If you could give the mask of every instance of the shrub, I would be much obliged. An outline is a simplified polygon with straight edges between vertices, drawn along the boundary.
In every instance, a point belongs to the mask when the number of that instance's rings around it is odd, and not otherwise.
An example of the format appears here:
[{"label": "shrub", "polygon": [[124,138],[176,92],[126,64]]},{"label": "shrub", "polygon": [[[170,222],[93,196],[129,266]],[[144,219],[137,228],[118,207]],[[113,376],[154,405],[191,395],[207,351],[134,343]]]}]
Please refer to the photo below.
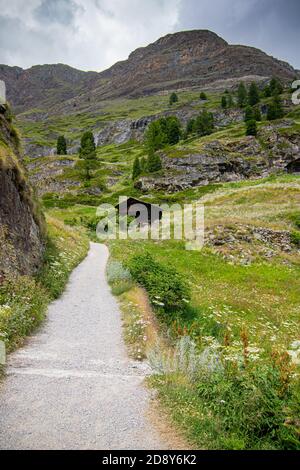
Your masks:
[{"label": "shrub", "polygon": [[134,256],[128,263],[129,269],[134,280],[146,288],[151,302],[159,311],[168,313],[184,311],[185,308],[190,299],[190,291],[185,279],[176,270],[157,261],[149,254]]},{"label": "shrub", "polygon": [[296,231],[292,231],[294,232],[291,232],[290,237],[291,235],[291,242],[295,245],[299,247],[300,247],[300,232]]},{"label": "shrub", "polygon": [[128,269],[125,268],[120,262],[116,261],[110,261],[107,266],[106,273],[108,282],[111,286],[112,294],[118,296],[130,290],[133,285],[131,275]]}]

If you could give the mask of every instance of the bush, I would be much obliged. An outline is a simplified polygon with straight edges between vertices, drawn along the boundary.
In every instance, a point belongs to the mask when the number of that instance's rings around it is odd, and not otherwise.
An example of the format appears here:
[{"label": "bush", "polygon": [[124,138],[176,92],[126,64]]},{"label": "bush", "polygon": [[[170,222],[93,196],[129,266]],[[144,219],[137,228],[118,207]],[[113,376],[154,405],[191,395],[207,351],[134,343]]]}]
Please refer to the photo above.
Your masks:
[{"label": "bush", "polygon": [[151,303],[162,313],[180,312],[184,311],[190,299],[190,291],[188,286],[182,275],[172,268],[161,263],[153,259],[153,258],[150,254],[134,256],[128,263],[128,267],[133,278],[147,290]]},{"label": "bush", "polygon": [[125,268],[120,262],[116,261],[110,261],[107,266],[106,273],[108,282],[111,286],[111,288],[113,295],[118,296],[131,289],[133,285],[131,275],[128,269]]},{"label": "bush", "polygon": [[290,237],[291,235],[291,242],[295,245],[299,247],[300,247],[300,232],[296,231],[292,231],[294,232],[291,232]]}]

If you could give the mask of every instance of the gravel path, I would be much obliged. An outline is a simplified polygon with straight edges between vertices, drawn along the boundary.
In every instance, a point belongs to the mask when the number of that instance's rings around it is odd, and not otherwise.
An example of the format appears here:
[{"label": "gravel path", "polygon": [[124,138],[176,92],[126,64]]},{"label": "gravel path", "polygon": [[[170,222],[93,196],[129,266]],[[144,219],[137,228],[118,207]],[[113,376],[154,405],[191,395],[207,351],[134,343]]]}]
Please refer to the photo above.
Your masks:
[{"label": "gravel path", "polygon": [[47,320],[42,328],[30,338],[27,345],[9,356],[7,375],[0,386],[0,449],[164,449],[169,448],[145,416],[151,396],[142,383],[149,370],[147,364],[134,362],[128,358],[122,338],[122,328],[119,308],[105,280],[105,268],[109,250],[103,245],[92,243],[88,256],[73,272],[65,292],[61,298],[50,305]]}]

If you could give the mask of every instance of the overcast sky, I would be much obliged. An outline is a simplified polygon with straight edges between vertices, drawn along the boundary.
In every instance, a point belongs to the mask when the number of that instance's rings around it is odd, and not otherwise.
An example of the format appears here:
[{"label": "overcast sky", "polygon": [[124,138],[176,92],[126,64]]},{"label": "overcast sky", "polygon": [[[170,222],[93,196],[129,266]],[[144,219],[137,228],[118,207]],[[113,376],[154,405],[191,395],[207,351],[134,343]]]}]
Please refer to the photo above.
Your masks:
[{"label": "overcast sky", "polygon": [[287,61],[300,70],[300,54],[298,50],[300,45],[300,0],[0,0],[0,63],[20,66],[26,68],[34,64],[55,63],[61,62],[85,70],[102,70],[127,57],[132,50],[154,41],[167,33],[190,29],[209,29],[217,33],[230,43],[256,46],[276,57]]}]

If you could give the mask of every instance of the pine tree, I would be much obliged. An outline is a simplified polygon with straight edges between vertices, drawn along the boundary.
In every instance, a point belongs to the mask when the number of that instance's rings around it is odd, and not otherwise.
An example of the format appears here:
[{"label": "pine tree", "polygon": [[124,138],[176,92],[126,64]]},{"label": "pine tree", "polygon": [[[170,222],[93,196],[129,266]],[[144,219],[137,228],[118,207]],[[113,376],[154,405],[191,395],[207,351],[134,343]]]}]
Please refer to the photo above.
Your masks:
[{"label": "pine tree", "polygon": [[163,120],[156,120],[158,121],[154,121],[149,125],[147,130],[145,134],[145,143],[148,153],[151,151],[155,152],[156,150],[161,149],[163,148],[166,143],[166,135],[164,131],[163,132],[164,125],[162,125]]},{"label": "pine tree", "polygon": [[282,102],[279,95],[278,94],[274,96],[272,103],[268,106],[267,119],[269,120],[273,120],[282,118],[284,116],[283,105],[282,107]]},{"label": "pine tree", "polygon": [[174,92],[170,95],[169,104],[172,105],[177,102],[178,102],[178,97],[176,93]]},{"label": "pine tree", "polygon": [[241,108],[245,106],[247,101],[247,91],[245,86],[243,82],[240,82],[238,89],[238,104]]},{"label": "pine tree", "polygon": [[273,77],[270,82],[269,86],[271,94],[271,96],[273,96],[280,95],[283,91],[283,87],[279,79],[274,77]]},{"label": "pine tree", "polygon": [[260,100],[259,91],[256,83],[254,82],[252,82],[249,89],[248,98],[248,104],[251,106],[253,106],[257,104]]},{"label": "pine tree", "polygon": [[67,145],[65,137],[62,135],[58,137],[57,142],[57,155],[66,155],[67,153]]},{"label": "pine tree", "polygon": [[190,119],[187,123],[186,130],[186,134],[188,135],[194,132],[195,126],[195,119]]},{"label": "pine tree", "polygon": [[221,107],[224,109],[228,108],[227,107],[227,100],[225,95],[223,95],[221,101]]},{"label": "pine tree", "polygon": [[200,95],[200,99],[203,100],[207,100],[207,95],[203,92],[201,92]]},{"label": "pine tree", "polygon": [[179,119],[175,116],[171,116],[166,119],[166,128],[167,140],[168,144],[173,145],[177,144],[179,142],[181,135],[181,127]]},{"label": "pine tree", "polygon": [[212,133],[214,128],[214,119],[212,113],[210,113],[205,110],[196,117],[194,124],[194,132],[201,136],[208,135]]},{"label": "pine tree", "polygon": [[256,106],[254,109],[254,119],[257,121],[261,121],[262,119],[261,111],[259,106]]},{"label": "pine tree", "polygon": [[246,122],[246,135],[251,136],[257,136],[257,125],[255,119]]},{"label": "pine tree", "polygon": [[87,131],[82,135],[81,142],[81,146],[79,152],[79,157],[80,159],[77,164],[77,167],[84,170],[84,175],[87,180],[90,180],[91,176],[91,170],[92,170],[98,167],[96,152],[96,147],[93,134],[91,131]]},{"label": "pine tree", "polygon": [[136,157],[134,161],[132,173],[132,178],[133,180],[137,178],[141,173],[141,169],[140,162],[138,157]]},{"label": "pine tree", "polygon": [[252,107],[248,105],[245,109],[244,121],[246,122],[250,121],[254,119],[254,111]]},{"label": "pine tree", "polygon": [[231,93],[228,94],[227,103],[228,107],[230,108],[234,106],[234,103]]},{"label": "pine tree", "polygon": [[269,85],[266,85],[263,91],[263,93],[264,97],[269,98],[267,97],[271,97],[272,94],[271,89]]},{"label": "pine tree", "polygon": [[145,157],[142,157],[140,163],[141,174],[142,173],[148,172],[147,171],[147,161]]},{"label": "pine tree", "polygon": [[147,166],[150,173],[159,171],[162,167],[161,159],[159,155],[156,153],[151,151],[148,156]]}]

